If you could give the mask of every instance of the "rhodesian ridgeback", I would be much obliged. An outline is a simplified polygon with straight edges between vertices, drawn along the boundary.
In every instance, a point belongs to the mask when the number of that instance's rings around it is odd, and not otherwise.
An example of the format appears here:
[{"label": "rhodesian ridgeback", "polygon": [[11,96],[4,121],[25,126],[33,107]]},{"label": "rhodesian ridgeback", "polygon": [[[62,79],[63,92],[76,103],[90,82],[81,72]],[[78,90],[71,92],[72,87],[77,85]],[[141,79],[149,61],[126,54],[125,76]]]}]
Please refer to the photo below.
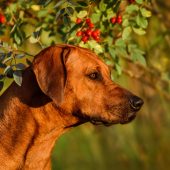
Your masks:
[{"label": "rhodesian ridgeback", "polygon": [[143,100],[121,87],[112,81],[110,71],[107,65],[102,62],[94,53],[87,49],[70,45],[55,45],[45,49],[35,56],[32,65],[23,72],[23,82],[21,88],[15,83],[13,83],[0,98],[0,169],[5,170],[17,170],[21,169],[28,170],[49,170],[51,166],[50,156],[56,140],[65,132],[72,127],[77,126],[86,122],[90,122],[94,124],[98,124],[111,125],[120,123],[122,124],[127,123],[134,119],[138,110],[142,107]]}]

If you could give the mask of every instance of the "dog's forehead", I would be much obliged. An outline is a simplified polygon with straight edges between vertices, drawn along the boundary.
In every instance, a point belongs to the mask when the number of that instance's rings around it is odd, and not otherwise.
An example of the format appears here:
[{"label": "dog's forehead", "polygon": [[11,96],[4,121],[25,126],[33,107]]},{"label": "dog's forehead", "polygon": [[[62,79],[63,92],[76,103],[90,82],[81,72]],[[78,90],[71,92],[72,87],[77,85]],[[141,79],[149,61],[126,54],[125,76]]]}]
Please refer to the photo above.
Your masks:
[{"label": "dog's forehead", "polygon": [[83,53],[80,52],[81,57],[79,57],[85,60],[83,61],[87,60],[89,65],[91,65],[92,67],[95,66],[93,67],[97,66],[95,67],[100,67],[100,68],[105,70],[109,70],[108,66],[94,53],[93,52],[88,50],[89,49],[85,49]]},{"label": "dog's forehead", "polygon": [[77,69],[75,70],[84,70],[88,68],[89,70],[90,68],[94,70],[95,68],[99,68],[100,70],[108,73],[109,71],[110,73],[108,66],[93,52],[88,49],[82,48],[72,48],[70,55],[69,55],[67,64],[69,68],[70,66],[72,67]]}]

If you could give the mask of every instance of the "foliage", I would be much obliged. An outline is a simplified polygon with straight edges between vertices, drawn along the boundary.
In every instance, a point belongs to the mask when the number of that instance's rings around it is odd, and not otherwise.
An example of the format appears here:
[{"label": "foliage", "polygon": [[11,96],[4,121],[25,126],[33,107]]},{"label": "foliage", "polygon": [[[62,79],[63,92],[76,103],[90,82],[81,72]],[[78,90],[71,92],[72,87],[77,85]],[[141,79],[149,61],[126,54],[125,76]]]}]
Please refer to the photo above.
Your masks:
[{"label": "foliage", "polygon": [[[131,1],[125,0],[126,1],[116,0],[102,0],[98,1],[90,0],[83,1],[79,0],[74,1],[72,0],[62,0],[58,1],[52,0],[37,0],[39,1],[21,0],[18,1],[12,0],[10,1],[4,1],[0,2],[1,7],[0,11],[1,15],[0,26],[0,35],[1,39],[0,50],[0,67],[1,71],[0,78],[0,91],[3,87],[3,83],[6,78],[13,78],[18,85],[21,85],[22,81],[22,70],[26,68],[31,62],[33,54],[30,48],[26,53],[23,49],[24,45],[29,43],[42,48],[58,43],[65,43],[77,45],[90,49],[97,53],[104,61],[117,71],[117,74],[121,75],[123,66],[121,64],[121,58],[127,58],[135,62],[139,62],[145,66],[146,66],[145,56],[145,52],[140,49],[133,38],[135,34],[139,36],[146,34],[146,29],[148,25],[148,19],[151,15],[151,13],[148,9],[149,2],[142,0]],[[100,39],[96,40],[94,36],[86,41],[82,41],[81,37],[75,35],[79,31],[87,31],[87,24],[86,19],[91,18],[92,24],[91,29],[95,30],[96,29],[100,30]],[[119,17],[119,22],[115,23],[111,22],[111,18]],[[83,22],[77,23],[76,21],[78,17]],[[44,40],[44,36],[48,37],[48,41]]]}]

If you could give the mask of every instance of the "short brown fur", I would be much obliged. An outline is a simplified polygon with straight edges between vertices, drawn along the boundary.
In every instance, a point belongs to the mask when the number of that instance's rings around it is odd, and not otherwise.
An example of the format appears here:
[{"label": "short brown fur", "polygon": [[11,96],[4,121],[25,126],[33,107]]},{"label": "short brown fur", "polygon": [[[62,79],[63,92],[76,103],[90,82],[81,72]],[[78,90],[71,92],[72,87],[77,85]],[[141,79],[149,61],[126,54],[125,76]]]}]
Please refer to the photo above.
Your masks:
[{"label": "short brown fur", "polygon": [[[93,53],[86,49],[69,45],[57,45],[48,48],[39,53],[35,58],[31,67],[26,69],[23,74],[23,82],[21,88],[14,83],[13,83],[0,98],[0,169],[7,170],[16,170],[20,169],[29,170],[47,170],[51,169],[51,165],[50,156],[56,140],[65,132],[72,127],[76,126],[89,121],[94,124],[98,124],[110,125],[118,123],[127,123],[133,119],[140,108],[134,110],[130,107],[129,100],[133,95],[110,80],[110,72],[107,66]],[[90,76],[95,76],[98,74],[96,79]]]}]

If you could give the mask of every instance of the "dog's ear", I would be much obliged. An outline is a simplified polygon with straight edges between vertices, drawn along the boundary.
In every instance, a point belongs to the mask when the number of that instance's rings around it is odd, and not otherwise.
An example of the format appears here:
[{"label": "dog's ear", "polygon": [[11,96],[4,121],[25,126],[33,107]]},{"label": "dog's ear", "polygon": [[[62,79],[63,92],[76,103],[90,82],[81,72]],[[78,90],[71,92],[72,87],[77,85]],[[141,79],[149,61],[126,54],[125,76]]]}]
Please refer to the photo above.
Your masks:
[{"label": "dog's ear", "polygon": [[64,90],[66,79],[67,74],[66,70],[65,65],[66,60],[69,55],[71,48],[62,46],[64,47],[52,46],[54,47],[50,47],[42,51],[36,56],[35,57],[33,63],[33,70],[35,74],[38,84],[41,90],[48,96],[58,105],[62,102],[64,94]]}]

